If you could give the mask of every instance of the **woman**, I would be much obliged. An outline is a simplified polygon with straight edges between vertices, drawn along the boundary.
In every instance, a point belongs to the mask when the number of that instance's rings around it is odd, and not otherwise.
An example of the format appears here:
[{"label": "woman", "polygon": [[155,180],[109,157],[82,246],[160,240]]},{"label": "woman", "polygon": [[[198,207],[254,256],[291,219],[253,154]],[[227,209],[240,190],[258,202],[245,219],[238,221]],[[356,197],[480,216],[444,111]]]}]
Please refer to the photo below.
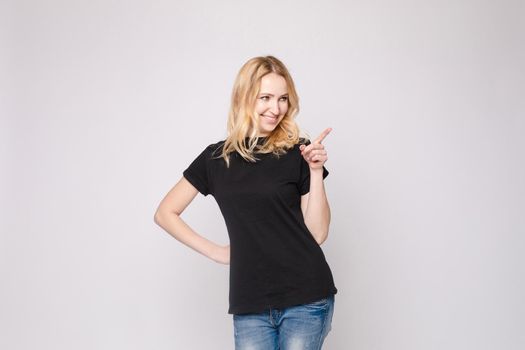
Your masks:
[{"label": "woman", "polygon": [[[229,313],[233,314],[235,349],[320,349],[330,327],[334,306],[335,287],[330,269],[319,245],[327,239],[330,217],[330,212],[323,181],[329,172],[323,167],[328,155],[321,142],[332,129],[327,129],[311,143],[299,138],[299,130],[294,118],[298,112],[298,98],[292,78],[283,63],[273,56],[251,58],[241,69],[234,84],[228,123],[227,139],[207,146],[184,172],[181,179],[161,202],[155,215],[155,222],[181,242],[216,262],[230,265],[230,278]],[[196,233],[179,216],[198,193],[214,195],[224,217],[230,240],[230,246],[219,246]]]}]

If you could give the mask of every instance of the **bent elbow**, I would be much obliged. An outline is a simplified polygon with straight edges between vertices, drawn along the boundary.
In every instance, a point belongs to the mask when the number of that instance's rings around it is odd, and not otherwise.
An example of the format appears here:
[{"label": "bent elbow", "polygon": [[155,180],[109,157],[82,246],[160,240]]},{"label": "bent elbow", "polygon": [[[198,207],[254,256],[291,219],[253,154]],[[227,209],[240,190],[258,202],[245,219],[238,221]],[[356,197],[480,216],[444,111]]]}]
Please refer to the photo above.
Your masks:
[{"label": "bent elbow", "polygon": [[160,206],[159,207],[155,213],[153,218],[155,223],[163,228],[166,224],[167,220],[170,220],[171,217],[174,216],[178,217],[181,214],[166,207]]},{"label": "bent elbow", "polygon": [[153,219],[156,224],[160,226],[162,226],[161,223],[162,219],[162,215],[159,209],[158,208],[154,215]]},{"label": "bent elbow", "polygon": [[160,207],[159,207],[155,213],[154,216],[154,222],[158,225],[162,227],[163,227],[166,219],[167,215],[169,215],[169,211],[168,213],[164,208]]},{"label": "bent elbow", "polygon": [[318,245],[319,245],[323,244],[326,240],[328,236],[328,232],[326,232],[319,236],[315,237],[315,239]]},{"label": "bent elbow", "polygon": [[318,245],[321,245],[327,239],[328,233],[329,232],[328,227],[323,228],[315,227],[311,227],[312,225],[309,226],[307,222],[305,220],[305,223],[309,231],[314,239]]},{"label": "bent elbow", "polygon": [[325,242],[328,236],[328,230],[318,230],[314,231],[310,230],[310,232],[312,236],[318,245],[320,245]]}]

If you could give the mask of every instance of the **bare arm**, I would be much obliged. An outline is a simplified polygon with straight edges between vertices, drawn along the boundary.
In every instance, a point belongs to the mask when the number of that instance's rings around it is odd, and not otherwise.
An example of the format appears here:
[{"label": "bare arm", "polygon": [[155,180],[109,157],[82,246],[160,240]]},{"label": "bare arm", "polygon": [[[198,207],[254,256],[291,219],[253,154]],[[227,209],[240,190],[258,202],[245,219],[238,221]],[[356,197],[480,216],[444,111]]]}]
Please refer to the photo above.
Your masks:
[{"label": "bare arm", "polygon": [[323,175],[323,168],[324,164],[327,160],[327,153],[324,147],[321,143],[331,130],[329,127],[315,140],[311,144],[307,146],[302,145],[300,149],[303,156],[309,165],[310,171],[310,185],[309,192],[301,197],[301,208],[305,222],[307,227],[314,237],[318,244],[322,244],[326,240],[328,235],[331,215],[330,214],[330,209],[324,186]]},{"label": "bare arm", "polygon": [[310,180],[310,192],[301,197],[301,207],[306,225],[318,244],[322,244],[327,239],[328,235],[331,216],[329,204],[326,195],[323,179],[322,168],[321,171],[311,171]]},{"label": "bare arm", "polygon": [[205,238],[197,233],[182,220],[180,216],[185,209],[199,192],[189,181],[182,177],[179,181],[167,194],[161,202],[154,216],[154,221],[167,232],[177,240],[205,256],[219,263],[225,264],[229,264],[230,258],[230,246],[221,246]]}]

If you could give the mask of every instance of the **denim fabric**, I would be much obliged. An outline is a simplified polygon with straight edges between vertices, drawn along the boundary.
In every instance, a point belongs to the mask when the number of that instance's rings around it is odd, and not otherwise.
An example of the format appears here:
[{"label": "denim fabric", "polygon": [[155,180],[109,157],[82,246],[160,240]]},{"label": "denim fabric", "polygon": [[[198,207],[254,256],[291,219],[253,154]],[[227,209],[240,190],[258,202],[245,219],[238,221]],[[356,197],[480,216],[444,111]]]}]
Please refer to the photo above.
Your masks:
[{"label": "denim fabric", "polygon": [[334,295],[311,303],[279,309],[271,309],[261,313],[233,315],[235,346],[236,350],[320,350],[324,340],[331,328],[331,323],[334,310]]}]

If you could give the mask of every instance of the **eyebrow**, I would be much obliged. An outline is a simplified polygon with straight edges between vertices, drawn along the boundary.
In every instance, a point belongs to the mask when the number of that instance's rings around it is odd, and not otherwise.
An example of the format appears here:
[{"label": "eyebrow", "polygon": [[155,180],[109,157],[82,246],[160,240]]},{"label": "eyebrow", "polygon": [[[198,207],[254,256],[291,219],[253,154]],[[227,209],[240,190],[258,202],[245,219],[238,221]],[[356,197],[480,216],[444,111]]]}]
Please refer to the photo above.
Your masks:
[{"label": "eyebrow", "polygon": [[[259,95],[268,95],[273,97],[274,95],[270,93],[266,93],[262,92],[264,93],[259,93]],[[284,93],[286,94],[281,95],[281,97],[289,95],[287,94],[289,93]]]}]

